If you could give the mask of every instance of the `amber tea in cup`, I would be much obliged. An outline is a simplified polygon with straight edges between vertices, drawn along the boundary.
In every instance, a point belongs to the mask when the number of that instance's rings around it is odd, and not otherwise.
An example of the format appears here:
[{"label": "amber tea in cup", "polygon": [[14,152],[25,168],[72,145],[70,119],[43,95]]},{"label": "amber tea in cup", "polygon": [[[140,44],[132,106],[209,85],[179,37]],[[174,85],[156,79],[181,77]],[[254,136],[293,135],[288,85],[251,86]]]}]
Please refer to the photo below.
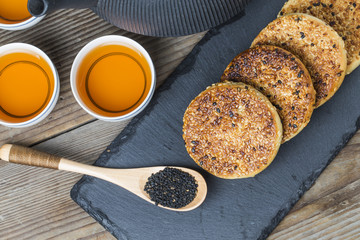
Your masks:
[{"label": "amber tea in cup", "polygon": [[150,57],[142,47],[132,40],[124,37],[116,36],[107,36],[95,40],[85,47],[78,55],[74,63],[72,71],[72,85],[74,94],[81,106],[91,114],[96,117],[103,120],[112,121],[122,120],[135,115],[143,109],[149,101],[153,93],[155,84],[154,69]]},{"label": "amber tea in cup", "polygon": [[42,120],[51,110],[55,104],[58,93],[58,79],[56,70],[46,55],[40,50],[33,46],[26,44],[16,43],[7,45],[0,47],[0,123],[6,126],[13,127],[23,127],[32,125]]},{"label": "amber tea in cup", "polygon": [[39,22],[43,17],[36,18],[32,16],[28,10],[28,0],[0,0],[0,28],[7,30],[19,30],[27,28],[32,26]]},{"label": "amber tea in cup", "polygon": [[19,23],[29,19],[32,17],[27,8],[27,0],[0,0],[0,23],[7,24]]}]

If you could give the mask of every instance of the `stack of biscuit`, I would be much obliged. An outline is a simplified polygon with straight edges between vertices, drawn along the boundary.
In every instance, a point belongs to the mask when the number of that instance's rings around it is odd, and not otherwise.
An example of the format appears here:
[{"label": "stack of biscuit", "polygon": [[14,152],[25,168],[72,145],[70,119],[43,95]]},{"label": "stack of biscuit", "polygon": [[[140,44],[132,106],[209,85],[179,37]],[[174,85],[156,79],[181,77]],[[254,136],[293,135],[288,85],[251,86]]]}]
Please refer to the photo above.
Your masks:
[{"label": "stack of biscuit", "polygon": [[360,0],[345,0],[341,1],[331,0],[288,0],[276,19],[263,29],[254,40],[250,48],[236,56],[225,69],[220,82],[209,87],[201,93],[191,102],[184,115],[183,136],[188,153],[198,165],[215,176],[228,179],[252,177],[264,170],[274,159],[281,144],[296,136],[309,122],[314,109],[321,106],[331,98],[340,87],[346,74],[351,73],[360,63]]}]

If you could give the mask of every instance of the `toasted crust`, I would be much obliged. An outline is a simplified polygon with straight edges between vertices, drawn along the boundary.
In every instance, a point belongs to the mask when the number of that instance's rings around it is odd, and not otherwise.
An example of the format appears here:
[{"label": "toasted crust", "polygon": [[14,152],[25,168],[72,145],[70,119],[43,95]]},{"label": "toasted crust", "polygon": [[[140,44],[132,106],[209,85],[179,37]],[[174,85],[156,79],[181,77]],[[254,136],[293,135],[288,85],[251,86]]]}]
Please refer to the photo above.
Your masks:
[{"label": "toasted crust", "polygon": [[278,16],[280,16],[292,13],[305,13],[316,17],[324,21],[332,27],[343,38],[347,52],[347,68],[346,73],[349,74],[360,65],[360,0],[320,0],[288,0],[280,12]]},{"label": "toasted crust", "polygon": [[221,82],[226,80],[246,83],[251,85],[268,97],[270,101],[277,109],[280,117],[282,121],[284,133],[282,142],[288,141],[299,133],[309,122],[314,108],[316,93],[313,87],[310,75],[304,65],[299,59],[289,52],[276,46],[262,45],[247,50],[236,56],[228,66],[221,78]]},{"label": "toasted crust", "polygon": [[217,177],[229,179],[252,177],[262,171],[272,162],[276,155],[280,146],[282,138],[282,124],[276,109],[267,98],[251,86],[241,83],[228,82],[213,85],[201,93],[191,102],[184,115],[183,135],[188,153],[198,165]]},{"label": "toasted crust", "polygon": [[344,46],[344,42],[340,36],[328,25],[324,22],[312,16],[304,14],[290,14],[276,19],[272,22],[264,29],[260,33],[253,42],[251,46],[262,45],[275,45],[283,48],[298,56],[307,68],[312,78],[313,84],[316,91],[316,107],[320,106],[330,99],[342,84],[347,66],[346,53]]}]

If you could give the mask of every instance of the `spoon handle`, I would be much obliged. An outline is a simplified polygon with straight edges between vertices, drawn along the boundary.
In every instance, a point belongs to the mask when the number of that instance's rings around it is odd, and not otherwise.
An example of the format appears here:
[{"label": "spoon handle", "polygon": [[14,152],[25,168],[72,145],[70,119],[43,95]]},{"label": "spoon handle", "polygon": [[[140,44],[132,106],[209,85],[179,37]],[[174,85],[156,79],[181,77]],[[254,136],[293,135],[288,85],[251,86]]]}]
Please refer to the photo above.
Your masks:
[{"label": "spoon handle", "polygon": [[109,169],[102,168],[88,165],[69,160],[61,157],[42,152],[29,148],[21,146],[9,144],[4,144],[0,149],[0,159],[6,161],[13,163],[32,166],[48,168],[61,170],[79,173],[89,175],[103,179],[108,180]]},{"label": "spoon handle", "polygon": [[41,152],[33,149],[11,144],[4,144],[0,149],[0,159],[13,163],[21,164],[26,165],[33,166],[42,167],[46,168],[59,169],[59,165],[60,163],[61,157],[56,156],[46,153]]}]

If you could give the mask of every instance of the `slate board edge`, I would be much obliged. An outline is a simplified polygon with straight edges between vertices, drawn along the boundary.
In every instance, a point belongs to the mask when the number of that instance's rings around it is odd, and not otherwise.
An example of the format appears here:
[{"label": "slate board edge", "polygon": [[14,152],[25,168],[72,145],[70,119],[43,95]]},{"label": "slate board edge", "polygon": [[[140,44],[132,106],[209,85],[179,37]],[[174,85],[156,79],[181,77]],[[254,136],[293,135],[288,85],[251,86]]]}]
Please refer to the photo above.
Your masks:
[{"label": "slate board edge", "polygon": [[[201,46],[211,39],[211,38],[219,33],[218,29],[225,25],[232,23],[243,16],[244,12],[224,24],[210,30],[181,63],[162,85],[156,91],[152,100],[146,109],[133,119],[112,143],[107,148],[96,161],[94,165],[100,166],[107,162],[109,155],[118,152],[114,150],[115,148],[132,137],[138,123],[142,121],[144,116],[150,113],[152,109],[157,103],[157,99],[160,94],[168,89],[177,78],[191,70],[192,64],[196,60],[197,56],[201,50]],[[264,229],[258,239],[266,239],[295,204],[314,183],[319,176],[338,154],[355,134],[360,127],[360,115],[356,122],[355,127],[352,132],[346,133],[343,136],[343,142],[336,147],[326,164],[318,171],[313,172],[302,184],[295,195],[291,198],[289,202],[282,207],[272,220],[270,225]],[[95,208],[91,207],[91,203],[85,199],[81,198],[78,194],[78,189],[80,189],[82,184],[92,181],[93,177],[88,176],[84,176],[72,187],[70,194],[71,198],[92,217],[97,221],[107,230],[118,239],[123,239],[121,235],[115,229],[116,224],[109,220],[107,216]],[[106,151],[110,149],[110,153]]]},{"label": "slate board edge", "polygon": [[299,200],[305,193],[305,192],[311,188],[317,179],[326,168],[334,159],[356,133],[360,127],[360,115],[356,122],[355,126],[354,131],[347,133],[343,135],[343,142],[334,149],[332,154],[328,161],[319,171],[315,171],[308,177],[306,181],[304,181],[298,190],[296,195],[292,197],[289,201],[289,203],[285,205],[282,209],[280,209],[276,216],[272,219],[271,223],[268,227],[264,228],[258,240],[266,239],[272,232],[284,217],[288,214],[291,209]]}]

